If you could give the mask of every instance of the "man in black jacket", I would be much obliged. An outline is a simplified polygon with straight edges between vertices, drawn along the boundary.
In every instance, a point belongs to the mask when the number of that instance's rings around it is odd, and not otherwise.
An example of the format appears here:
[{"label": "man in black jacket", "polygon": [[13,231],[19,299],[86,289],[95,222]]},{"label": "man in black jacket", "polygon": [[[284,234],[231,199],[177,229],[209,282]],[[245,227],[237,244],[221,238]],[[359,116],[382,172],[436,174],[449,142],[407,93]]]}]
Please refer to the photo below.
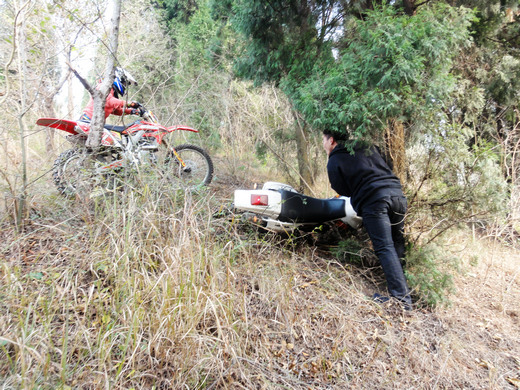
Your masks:
[{"label": "man in black jacket", "polygon": [[[350,151],[345,148],[345,139],[343,135],[324,130],[323,135],[323,146],[329,157],[327,167],[328,175],[331,186],[338,194],[350,197],[353,208],[363,219],[364,226],[371,239],[376,254],[382,266],[386,278],[389,295],[401,301],[408,311],[412,308],[410,293],[403,271],[400,260],[405,256],[405,245],[403,233],[404,227],[404,217],[406,212],[407,204],[399,179],[395,176],[380,154],[376,147],[364,145],[360,143]],[[385,303],[389,298],[374,294],[374,300]]]}]

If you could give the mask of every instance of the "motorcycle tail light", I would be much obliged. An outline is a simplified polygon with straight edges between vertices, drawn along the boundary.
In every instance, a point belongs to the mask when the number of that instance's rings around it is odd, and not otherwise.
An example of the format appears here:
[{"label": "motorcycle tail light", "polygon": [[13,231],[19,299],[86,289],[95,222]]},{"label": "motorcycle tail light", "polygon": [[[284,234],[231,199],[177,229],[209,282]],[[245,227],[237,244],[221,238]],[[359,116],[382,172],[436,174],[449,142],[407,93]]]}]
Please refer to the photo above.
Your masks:
[{"label": "motorcycle tail light", "polygon": [[262,195],[252,194],[251,197],[251,205],[260,206],[268,206],[268,195]]}]

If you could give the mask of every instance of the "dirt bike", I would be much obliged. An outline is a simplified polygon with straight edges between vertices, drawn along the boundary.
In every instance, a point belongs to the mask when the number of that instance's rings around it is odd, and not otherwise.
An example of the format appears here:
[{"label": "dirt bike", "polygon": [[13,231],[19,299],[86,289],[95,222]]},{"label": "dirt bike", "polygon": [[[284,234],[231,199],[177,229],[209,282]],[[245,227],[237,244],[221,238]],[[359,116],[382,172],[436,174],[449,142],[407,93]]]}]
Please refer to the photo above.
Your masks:
[{"label": "dirt bike", "polygon": [[161,183],[167,187],[182,187],[186,188],[207,185],[211,182],[213,175],[213,163],[207,152],[199,146],[188,144],[169,146],[165,136],[176,131],[198,132],[198,130],[185,126],[174,126],[168,127],[161,125],[155,115],[140,105],[139,109],[142,119],[125,126],[104,125],[100,150],[90,154],[85,146],[91,123],[52,118],[39,118],[35,124],[57,129],[69,133],[67,139],[77,146],[60,154],[53,164],[53,180],[59,192],[66,197],[95,192],[114,191],[117,187],[121,188],[125,178],[132,172],[143,173],[155,183]]},{"label": "dirt bike", "polygon": [[361,226],[362,220],[352,208],[349,197],[342,197],[327,199],[314,198],[297,192],[294,188],[286,184],[274,182],[266,182],[260,190],[234,190],[234,209],[243,213],[245,219],[252,221],[266,230],[273,231],[279,233],[283,232],[287,233],[298,229],[309,230],[328,222],[339,221],[355,229]]}]

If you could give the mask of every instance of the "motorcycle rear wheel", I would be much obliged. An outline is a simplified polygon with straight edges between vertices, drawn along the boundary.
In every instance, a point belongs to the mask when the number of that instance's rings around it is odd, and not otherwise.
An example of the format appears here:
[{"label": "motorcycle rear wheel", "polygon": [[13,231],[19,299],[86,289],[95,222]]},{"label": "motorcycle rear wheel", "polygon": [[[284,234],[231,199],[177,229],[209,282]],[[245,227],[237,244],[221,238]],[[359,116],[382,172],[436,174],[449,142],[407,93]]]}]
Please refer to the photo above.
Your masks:
[{"label": "motorcycle rear wheel", "polygon": [[94,155],[85,153],[83,149],[74,148],[65,151],[58,156],[53,165],[53,180],[60,194],[67,197],[75,197],[76,195],[85,196],[91,196],[94,191],[99,191],[103,192],[109,189],[110,182],[107,176],[98,173],[98,168],[114,160],[113,154],[106,152],[98,153]]}]

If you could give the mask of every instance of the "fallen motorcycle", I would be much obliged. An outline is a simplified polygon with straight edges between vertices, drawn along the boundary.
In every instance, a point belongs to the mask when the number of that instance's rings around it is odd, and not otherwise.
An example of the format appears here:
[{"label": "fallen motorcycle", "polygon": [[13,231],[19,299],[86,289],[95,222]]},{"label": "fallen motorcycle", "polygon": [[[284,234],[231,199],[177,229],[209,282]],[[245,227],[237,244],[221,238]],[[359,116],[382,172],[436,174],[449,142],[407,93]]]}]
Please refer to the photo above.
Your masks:
[{"label": "fallen motorcycle", "polygon": [[314,198],[297,192],[294,188],[286,184],[274,182],[266,182],[260,190],[234,190],[234,209],[243,214],[244,218],[252,221],[266,230],[277,232],[291,232],[298,229],[309,230],[328,222],[340,221],[355,229],[359,228],[362,224],[362,220],[352,208],[349,197],[342,197],[327,199]]},{"label": "fallen motorcycle", "polygon": [[140,106],[142,119],[125,126],[105,125],[102,134],[101,148],[94,153],[87,151],[85,145],[91,123],[53,118],[39,118],[35,124],[60,130],[68,133],[67,139],[76,146],[60,154],[53,164],[53,180],[58,190],[62,195],[69,196],[114,190],[120,188],[130,173],[142,173],[154,183],[164,183],[164,188],[175,187],[187,188],[210,184],[213,176],[213,163],[208,153],[199,146],[188,144],[169,146],[165,136],[176,131],[198,132],[198,130],[185,126],[174,126],[168,127],[161,125],[153,113]]}]

